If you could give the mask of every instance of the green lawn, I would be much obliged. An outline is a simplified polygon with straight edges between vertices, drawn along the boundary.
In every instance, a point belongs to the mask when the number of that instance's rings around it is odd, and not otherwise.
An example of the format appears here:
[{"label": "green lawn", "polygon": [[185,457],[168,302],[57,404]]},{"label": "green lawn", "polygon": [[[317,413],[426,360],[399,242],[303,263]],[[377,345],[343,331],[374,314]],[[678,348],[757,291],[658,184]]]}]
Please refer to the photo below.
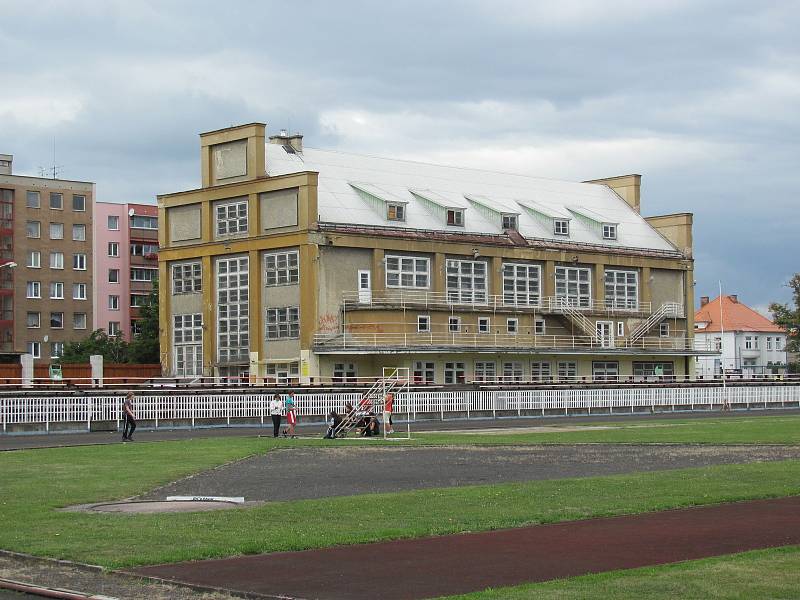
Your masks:
[{"label": "green lawn", "polygon": [[[272,448],[303,445],[379,444],[383,441],[273,440],[269,438],[226,438],[49,449],[0,453],[0,548],[71,559],[114,567],[283,550],[293,550],[427,535],[482,530],[727,501],[800,494],[800,461],[761,463],[603,477],[428,490],[387,494],[274,503],[247,510],[159,515],[90,514],[56,511],[57,507],[128,497],[189,474]],[[703,422],[657,430],[672,433],[658,441],[678,441],[676,437],[708,441],[715,429],[726,442],[788,441],[793,436],[791,425],[800,422],[784,417],[762,421],[747,419],[717,423]],[[419,436],[428,443],[497,443],[497,436]],[[502,443],[536,443],[544,436],[537,434],[505,435]],[[632,428],[625,441],[649,439],[654,429]],[[595,441],[611,432],[588,430],[579,441]]]},{"label": "green lawn", "polygon": [[800,547],[777,548],[656,567],[610,572],[542,583],[495,589],[459,596],[451,596],[449,600],[526,600],[530,598],[561,600],[581,600],[588,599],[639,600],[643,598],[690,598],[738,600],[769,599],[796,599],[800,594]]}]

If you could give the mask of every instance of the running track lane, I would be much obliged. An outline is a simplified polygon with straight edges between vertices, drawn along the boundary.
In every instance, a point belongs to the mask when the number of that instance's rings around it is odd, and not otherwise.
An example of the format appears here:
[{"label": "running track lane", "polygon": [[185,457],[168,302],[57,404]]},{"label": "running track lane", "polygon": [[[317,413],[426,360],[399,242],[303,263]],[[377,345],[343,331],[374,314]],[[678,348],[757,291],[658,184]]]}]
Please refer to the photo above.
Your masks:
[{"label": "running track lane", "polygon": [[[485,532],[347,546],[298,552],[287,552],[143,567],[132,572],[191,584],[282,597],[310,599],[416,599],[476,591],[489,587],[506,586],[618,569],[627,569],[779,546],[800,544],[800,496],[778,499],[754,501]],[[380,573],[391,573],[391,586]]]}]

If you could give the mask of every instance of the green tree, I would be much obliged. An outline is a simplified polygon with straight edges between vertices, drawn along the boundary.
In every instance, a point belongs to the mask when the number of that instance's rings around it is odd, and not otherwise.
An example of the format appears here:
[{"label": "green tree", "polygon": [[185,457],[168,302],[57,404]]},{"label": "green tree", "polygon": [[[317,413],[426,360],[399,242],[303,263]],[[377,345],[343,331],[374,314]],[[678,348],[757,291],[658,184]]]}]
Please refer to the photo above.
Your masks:
[{"label": "green tree", "polygon": [[102,328],[94,331],[84,340],[66,343],[64,348],[64,352],[61,358],[61,363],[88,363],[90,355],[102,355],[107,363],[121,363],[128,362],[128,345],[121,336],[109,336]]},{"label": "green tree", "polygon": [[130,363],[145,364],[160,364],[159,322],[158,280],[153,282],[153,288],[145,303],[139,310],[140,318],[138,322],[139,331],[130,342],[128,355]]},{"label": "green tree", "polygon": [[[792,290],[793,304],[793,309],[789,304],[771,303],[769,309],[772,314],[775,323],[785,328],[787,332],[787,340],[786,351],[793,353],[800,352],[800,273],[796,273],[792,278],[787,285]],[[800,366],[797,362],[790,364],[790,371],[795,372],[800,372]]]}]

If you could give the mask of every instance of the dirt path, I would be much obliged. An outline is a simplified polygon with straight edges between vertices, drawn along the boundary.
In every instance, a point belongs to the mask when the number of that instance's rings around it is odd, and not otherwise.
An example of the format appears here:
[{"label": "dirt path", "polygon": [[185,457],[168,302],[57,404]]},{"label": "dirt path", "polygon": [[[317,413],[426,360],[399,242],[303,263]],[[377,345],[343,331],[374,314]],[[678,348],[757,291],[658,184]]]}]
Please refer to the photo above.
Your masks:
[{"label": "dirt path", "polygon": [[[513,585],[618,569],[626,569],[800,543],[800,496],[780,499],[755,501],[488,532],[339,547],[312,551],[279,553],[138,568],[136,573],[196,584],[290,598],[357,599],[376,598],[406,600],[470,592],[492,587]],[[391,569],[393,586],[382,586],[381,569]],[[372,575],[364,578],[364,566],[369,564]]]}]

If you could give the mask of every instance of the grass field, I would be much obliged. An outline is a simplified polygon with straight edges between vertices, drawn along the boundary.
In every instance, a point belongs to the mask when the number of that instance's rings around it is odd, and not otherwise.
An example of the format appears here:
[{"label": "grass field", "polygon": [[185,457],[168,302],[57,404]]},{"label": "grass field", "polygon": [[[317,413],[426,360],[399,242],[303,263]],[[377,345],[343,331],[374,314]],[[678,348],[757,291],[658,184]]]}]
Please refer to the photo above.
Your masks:
[{"label": "grass field", "polygon": [[453,597],[449,600],[526,600],[533,598],[544,600],[576,600],[590,598],[621,600],[639,600],[643,598],[699,598],[711,600],[796,599],[800,593],[800,547],[786,547],[693,561],[657,567],[610,572],[542,583],[502,588]]},{"label": "grass field", "polygon": [[[390,494],[271,503],[253,509],[217,512],[150,515],[87,514],[54,510],[63,506],[129,497],[181,477],[230,461],[277,447],[356,444],[364,441],[276,440],[264,438],[214,438],[197,440],[21,451],[0,453],[0,548],[115,567],[281,550],[293,550],[435,534],[484,530],[607,515],[624,514],[727,501],[800,494],[800,461],[757,463],[603,477],[428,490]],[[568,442],[657,442],[798,443],[799,417],[764,417],[671,423],[665,427],[624,426],[618,429],[536,434],[492,435],[425,434],[410,443],[462,444]]]}]

